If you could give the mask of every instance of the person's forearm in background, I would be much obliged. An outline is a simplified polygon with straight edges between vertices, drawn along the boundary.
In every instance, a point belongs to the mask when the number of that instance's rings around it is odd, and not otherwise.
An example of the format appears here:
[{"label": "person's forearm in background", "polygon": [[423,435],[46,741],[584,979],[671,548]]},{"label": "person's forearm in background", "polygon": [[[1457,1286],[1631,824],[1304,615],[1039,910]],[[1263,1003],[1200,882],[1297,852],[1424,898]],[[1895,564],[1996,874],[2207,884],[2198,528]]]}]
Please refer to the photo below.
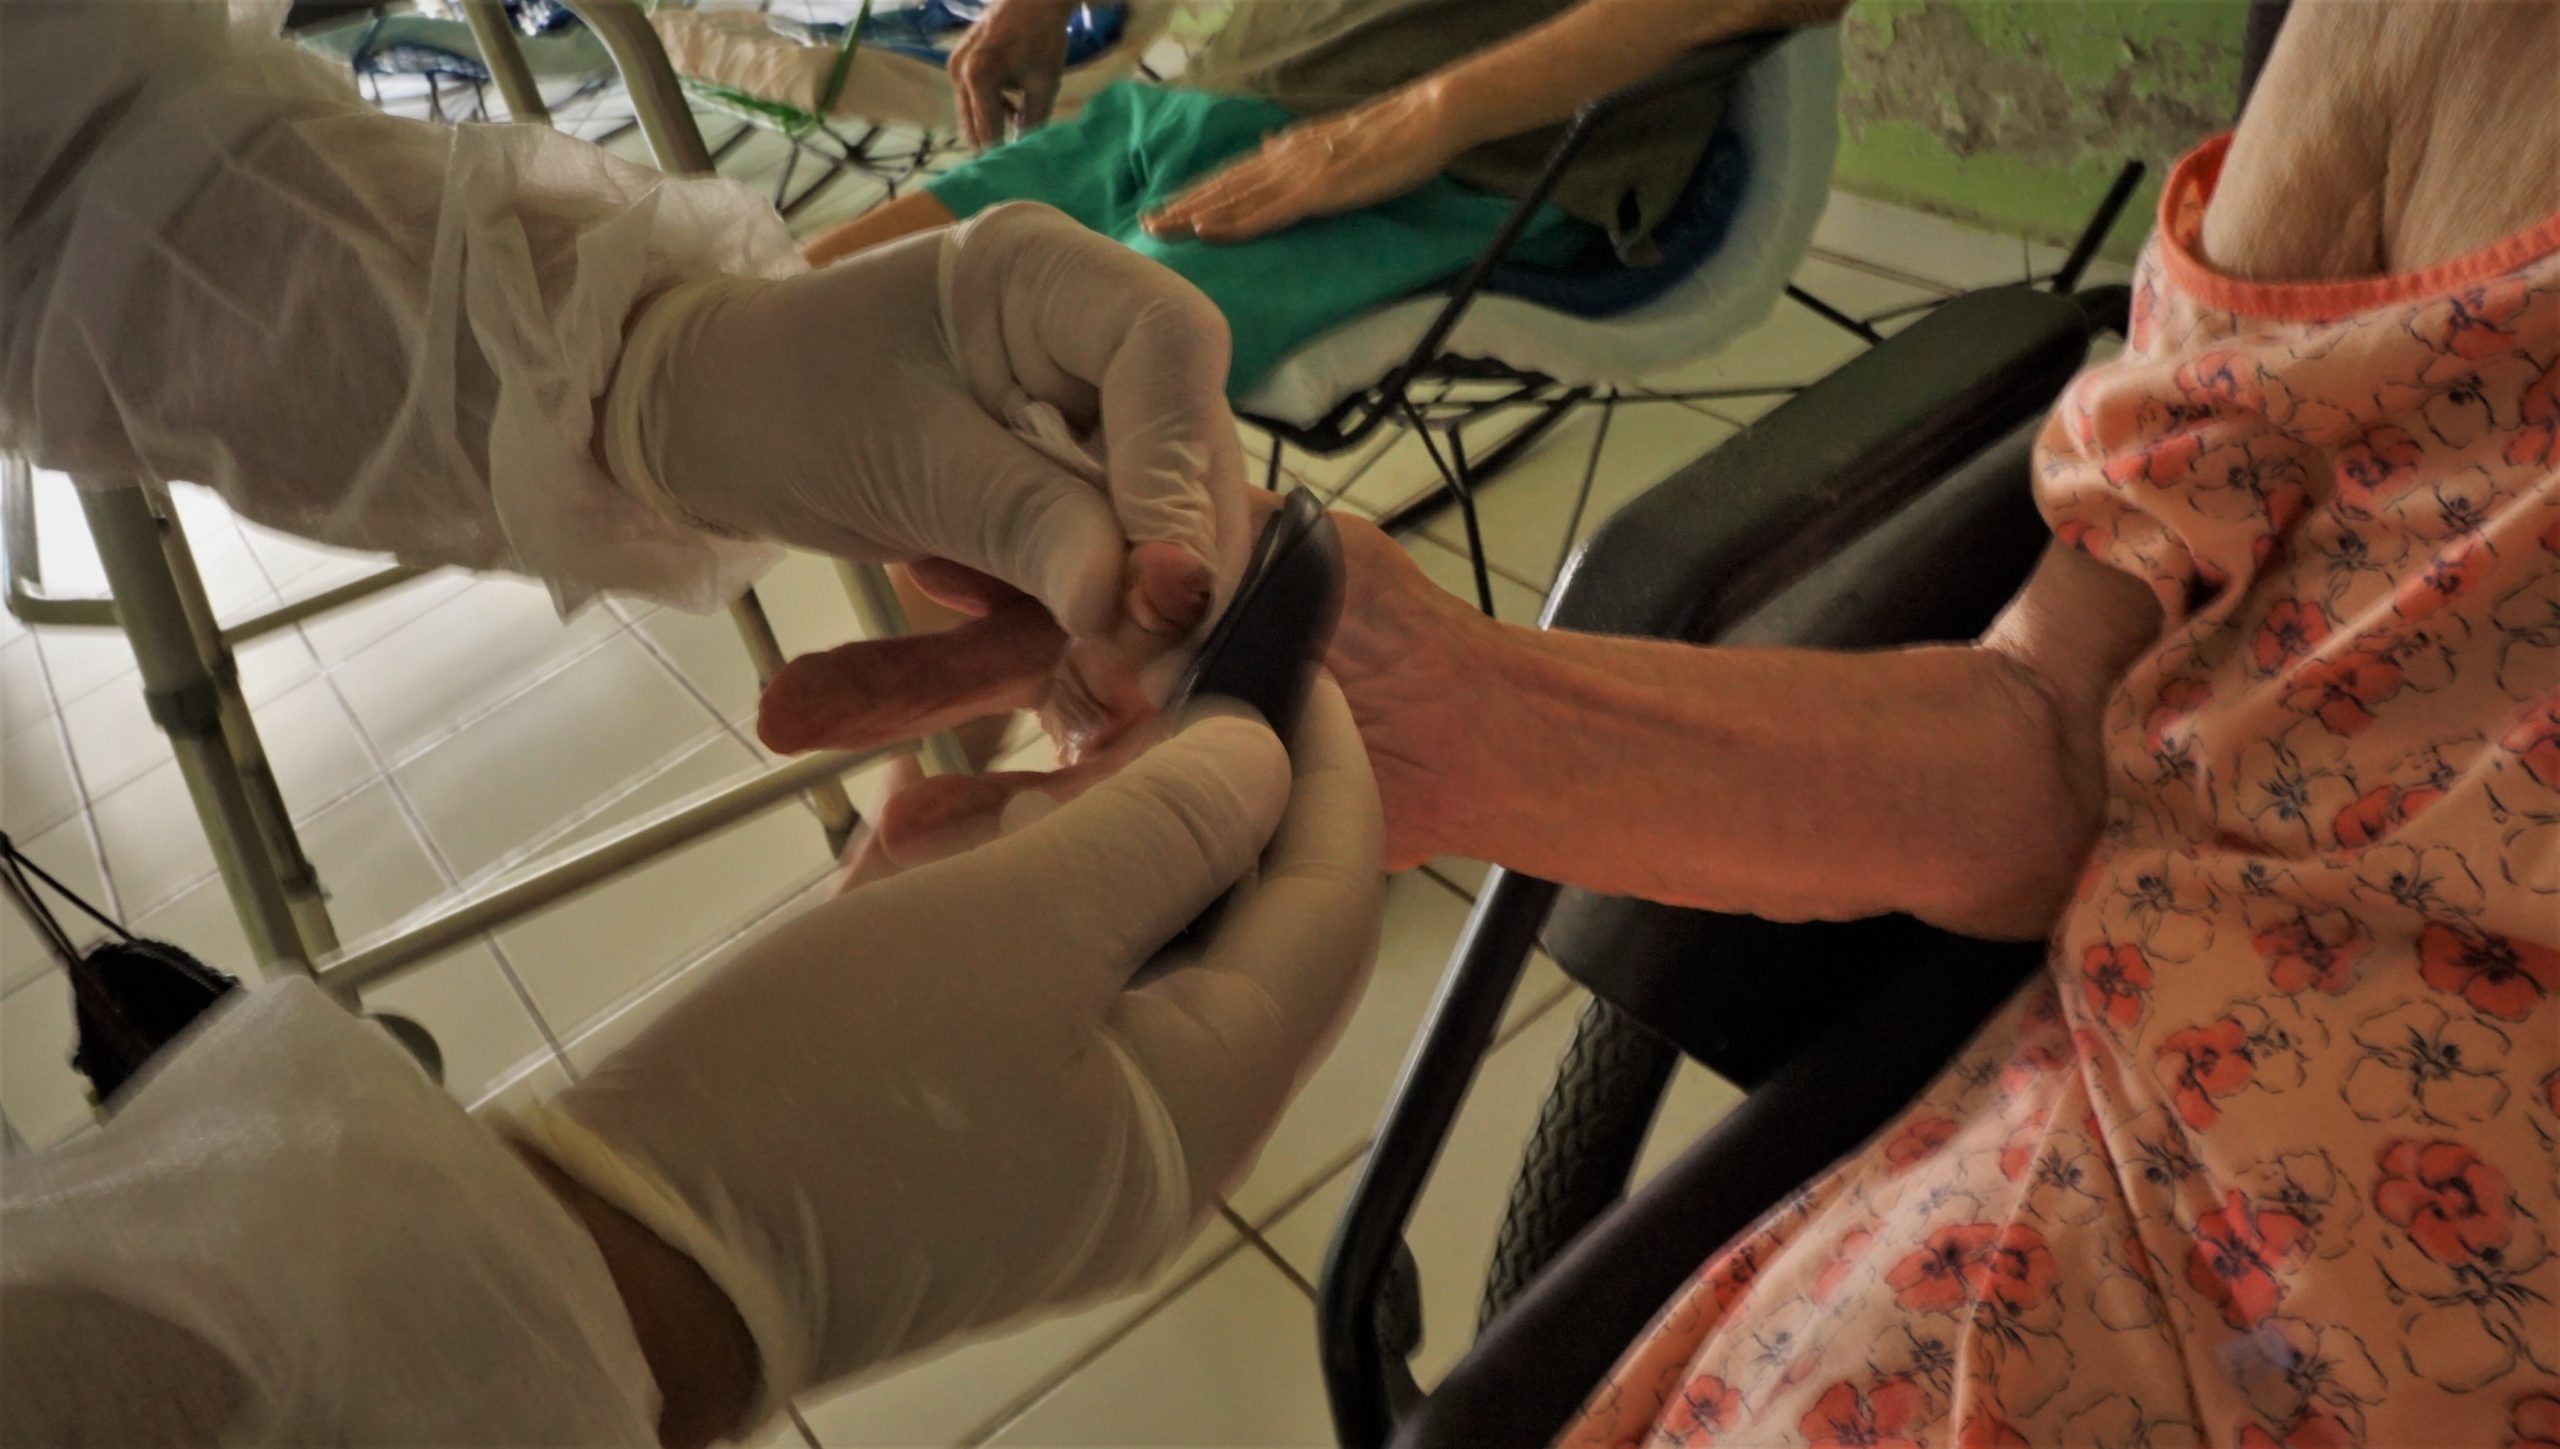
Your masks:
[{"label": "person's forearm in background", "polygon": [[[2032,938],[2047,929],[2096,832],[2102,800],[2098,715],[2114,679],[2155,632],[2156,613],[2142,585],[2059,551],[1984,642],[1864,653],[1711,648],[1473,623],[1440,678],[1455,727],[1434,732],[1432,759],[1380,762],[1391,812],[1425,822],[1417,848],[1489,860],[1544,878],[1668,903],[1785,918],[1849,919],[1900,910],[1969,933]],[[1373,734],[1373,752],[1398,746]]]},{"label": "person's forearm in background", "polygon": [[1699,48],[1749,33],[1832,24],[1847,8],[1849,0],[1585,0],[1568,12],[1414,83],[1439,117],[1451,152],[1565,120],[1584,104],[1663,69]]}]

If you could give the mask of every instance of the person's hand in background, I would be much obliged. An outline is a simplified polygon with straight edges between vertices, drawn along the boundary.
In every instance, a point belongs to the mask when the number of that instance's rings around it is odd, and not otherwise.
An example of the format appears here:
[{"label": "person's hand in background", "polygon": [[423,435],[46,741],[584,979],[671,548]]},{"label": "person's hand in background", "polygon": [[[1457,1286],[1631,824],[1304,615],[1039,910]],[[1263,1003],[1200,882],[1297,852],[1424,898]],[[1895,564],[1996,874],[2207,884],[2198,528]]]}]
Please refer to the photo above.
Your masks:
[{"label": "person's hand in background", "polygon": [[1232,162],[1199,181],[1143,220],[1148,233],[1162,239],[1193,237],[1211,243],[1240,242],[1275,232],[1310,218],[1338,214],[1393,199],[1422,185],[1443,170],[1468,144],[1446,125],[1431,87],[1407,86],[1356,108],[1289,127],[1269,135],[1258,152]]},{"label": "person's hand in background", "polygon": [[1055,102],[1066,59],[1066,24],[1080,0],[995,0],[952,49],[947,69],[954,90],[963,137],[973,148],[984,149],[1044,125]]},{"label": "person's hand in background", "polygon": [[[1095,737],[1129,715],[1140,667],[1174,649],[1208,613],[1244,556],[1244,457],[1223,392],[1229,338],[1218,309],[1175,274],[1049,209],[1018,203],[782,282],[726,278],[676,289],[643,312],[604,407],[604,463],[626,488],[698,528],[867,561],[944,560],[927,574],[1015,610],[943,641],[967,650],[1018,644],[1023,624],[1054,625],[1073,641],[1067,715]],[[804,748],[825,720],[783,723],[778,748]]]}]

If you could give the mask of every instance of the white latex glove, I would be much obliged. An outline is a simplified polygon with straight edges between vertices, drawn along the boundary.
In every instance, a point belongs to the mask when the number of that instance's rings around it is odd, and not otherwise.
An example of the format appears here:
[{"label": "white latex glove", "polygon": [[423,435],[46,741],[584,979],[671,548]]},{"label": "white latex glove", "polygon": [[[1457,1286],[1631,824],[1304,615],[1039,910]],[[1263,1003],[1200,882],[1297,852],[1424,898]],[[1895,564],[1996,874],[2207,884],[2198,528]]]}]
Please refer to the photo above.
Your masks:
[{"label": "white latex glove", "polygon": [[1166,648],[1206,614],[1219,574],[1242,560],[1244,464],[1223,394],[1229,341],[1223,317],[1203,295],[1170,272],[1047,208],[1019,203],[786,280],[719,278],[674,287],[640,313],[604,407],[604,461],[632,491],[713,532],[768,539],[858,560],[948,559],[1037,598],[1073,638],[1093,640],[1134,625]]},{"label": "white latex glove", "polygon": [[[530,1146],[697,1261],[736,1305],[761,1357],[760,1405],[995,1324],[1124,1288],[1169,1262],[1250,1166],[1281,1110],[1338,1031],[1375,952],[1381,819],[1365,753],[1340,690],[1322,680],[1295,730],[1295,765],[1257,718],[1207,715],[1065,804],[1017,797],[996,840],[837,897],[771,932],[518,1130]],[[1232,883],[1237,892],[1199,942],[1170,951],[1140,985],[1132,978]]]}]

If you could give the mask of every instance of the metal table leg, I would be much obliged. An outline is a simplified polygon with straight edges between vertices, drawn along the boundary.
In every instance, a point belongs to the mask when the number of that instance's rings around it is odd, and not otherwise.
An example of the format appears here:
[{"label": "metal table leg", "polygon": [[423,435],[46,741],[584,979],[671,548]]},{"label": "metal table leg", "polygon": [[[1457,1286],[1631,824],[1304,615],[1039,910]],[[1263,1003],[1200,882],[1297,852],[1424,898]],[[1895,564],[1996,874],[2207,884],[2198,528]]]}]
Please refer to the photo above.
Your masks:
[{"label": "metal table leg", "polygon": [[[188,591],[172,569],[170,550],[174,526],[160,516],[142,487],[82,488],[81,500],[114,600],[116,615],[135,650],[148,711],[167,734],[253,954],[262,969],[309,972],[310,964],[291,896],[275,867],[269,840],[273,801],[254,799],[231,738],[234,714],[252,753],[256,739],[234,685],[226,690],[202,645],[198,624],[190,616]],[[297,845],[291,855],[309,878]]]}]

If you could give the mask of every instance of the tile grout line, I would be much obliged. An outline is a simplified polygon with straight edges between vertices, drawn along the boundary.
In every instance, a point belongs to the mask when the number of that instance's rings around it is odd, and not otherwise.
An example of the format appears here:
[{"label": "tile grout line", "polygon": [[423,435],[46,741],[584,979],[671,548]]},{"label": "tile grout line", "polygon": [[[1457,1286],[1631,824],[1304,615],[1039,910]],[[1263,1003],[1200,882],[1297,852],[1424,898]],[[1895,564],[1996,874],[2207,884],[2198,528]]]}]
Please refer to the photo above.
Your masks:
[{"label": "tile grout line", "polygon": [[[447,856],[425,827],[423,819],[401,782],[396,778],[371,733],[345,696],[338,679],[324,672],[323,678],[352,725],[362,748],[379,771],[394,805],[445,886],[447,895],[459,889],[459,881]],[[474,939],[487,949],[554,1060],[572,1081],[579,1079],[562,1046],[494,932],[484,932]]]},{"label": "tile grout line", "polygon": [[[94,816],[94,801],[88,789],[85,775],[73,747],[69,728],[53,689],[50,663],[45,659],[40,642],[30,645],[48,702],[53,705],[50,715],[71,778],[78,807],[76,814],[47,829],[56,829],[75,818],[81,822],[101,884],[106,914],[117,921],[126,920],[121,898],[105,855],[103,841]],[[35,639],[31,629],[28,638]]]},{"label": "tile grout line", "polygon": [[1209,1259],[1193,1272],[1168,1285],[1144,1303],[1136,1314],[1049,1372],[958,1440],[959,1449],[976,1449],[1008,1429],[1065,1385],[1068,1380],[1125,1340],[1232,1259],[1249,1250],[1249,1243],[1243,1237]]}]

